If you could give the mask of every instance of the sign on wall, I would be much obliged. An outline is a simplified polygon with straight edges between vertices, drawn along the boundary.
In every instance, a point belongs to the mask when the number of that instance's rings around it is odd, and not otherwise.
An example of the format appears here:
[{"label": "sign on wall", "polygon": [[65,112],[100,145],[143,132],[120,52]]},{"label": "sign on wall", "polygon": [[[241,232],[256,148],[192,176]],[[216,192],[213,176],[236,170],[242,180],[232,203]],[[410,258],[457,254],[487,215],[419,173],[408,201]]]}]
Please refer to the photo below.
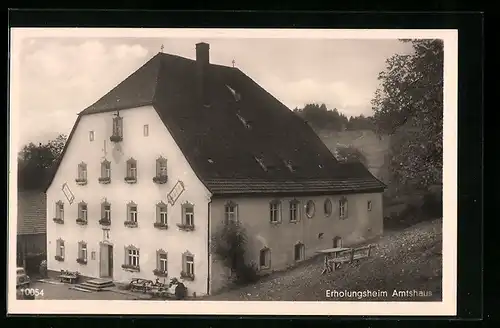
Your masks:
[{"label": "sign on wall", "polygon": [[62,186],[62,190],[64,194],[70,205],[72,204],[75,198],[74,194],[71,191],[67,183],[64,183]]},{"label": "sign on wall", "polygon": [[167,196],[167,199],[169,203],[173,206],[177,200],[183,192],[185,190],[183,182],[179,180],[172,189]]}]

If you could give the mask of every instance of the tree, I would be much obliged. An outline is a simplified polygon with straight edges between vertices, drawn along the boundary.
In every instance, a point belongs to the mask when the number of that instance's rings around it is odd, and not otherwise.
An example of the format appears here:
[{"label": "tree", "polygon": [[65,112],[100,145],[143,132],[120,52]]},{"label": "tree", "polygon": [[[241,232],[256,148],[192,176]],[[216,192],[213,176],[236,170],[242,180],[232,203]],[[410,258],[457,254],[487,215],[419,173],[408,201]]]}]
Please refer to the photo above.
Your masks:
[{"label": "tree", "polygon": [[18,155],[18,188],[21,190],[40,190],[45,188],[51,176],[56,162],[61,154],[67,139],[66,135],[61,134],[55,139],[51,140],[45,144],[39,143],[39,146],[32,143],[25,145]]},{"label": "tree", "polygon": [[318,129],[329,129],[339,131],[343,130],[347,126],[348,118],[343,114],[341,114],[335,107],[332,111],[328,109],[325,104],[307,104],[302,109],[296,108],[293,110],[296,114],[303,118],[312,127]]},{"label": "tree", "polygon": [[352,146],[346,146],[348,147],[342,146],[344,147],[338,147],[336,150],[336,157],[338,161],[343,162],[360,162],[364,165],[367,166],[367,160],[365,155],[358,149]]},{"label": "tree", "polygon": [[413,50],[411,54],[397,54],[389,58],[386,62],[386,69],[378,75],[381,85],[375,94],[372,104],[374,112],[374,119],[379,133],[386,133],[392,135],[391,142],[391,151],[392,159],[389,165],[392,179],[401,183],[402,185],[425,189],[432,185],[442,183],[442,163],[443,147],[442,143],[443,121],[443,41],[438,39],[426,40],[401,40],[402,42],[411,43]]}]

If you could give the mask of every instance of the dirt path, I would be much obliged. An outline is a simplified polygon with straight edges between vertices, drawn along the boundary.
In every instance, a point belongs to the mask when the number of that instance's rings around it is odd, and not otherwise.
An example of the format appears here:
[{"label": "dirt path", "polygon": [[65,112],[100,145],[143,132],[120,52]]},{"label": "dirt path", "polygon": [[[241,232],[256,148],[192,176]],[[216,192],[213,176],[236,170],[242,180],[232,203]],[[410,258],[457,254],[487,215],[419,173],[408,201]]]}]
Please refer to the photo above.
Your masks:
[{"label": "dirt path", "polygon": [[[442,262],[441,256],[442,242],[442,219],[430,222],[424,222],[402,231],[388,232],[378,241],[372,257],[357,264],[344,265],[342,269],[330,274],[321,275],[322,265],[322,258],[317,258],[302,266],[283,273],[278,273],[256,284],[209,297],[209,300],[302,301],[355,300],[358,296],[348,297],[327,297],[327,290],[334,291],[364,291],[369,290],[377,293],[376,297],[363,297],[364,300],[395,301],[407,300],[418,301],[441,300],[441,290]],[[410,296],[394,295],[394,291],[409,291],[426,292],[418,297]]]}]

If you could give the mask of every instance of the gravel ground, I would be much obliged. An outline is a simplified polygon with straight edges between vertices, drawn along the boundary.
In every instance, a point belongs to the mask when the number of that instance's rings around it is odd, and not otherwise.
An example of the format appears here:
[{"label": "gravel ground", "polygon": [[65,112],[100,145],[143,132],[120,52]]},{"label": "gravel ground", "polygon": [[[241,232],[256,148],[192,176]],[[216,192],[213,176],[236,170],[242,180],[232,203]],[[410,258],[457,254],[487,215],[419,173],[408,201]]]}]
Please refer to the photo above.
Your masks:
[{"label": "gravel ground", "polygon": [[[390,231],[373,243],[377,246],[372,252],[373,256],[358,263],[344,265],[341,269],[329,274],[321,275],[323,265],[322,258],[314,258],[301,266],[286,272],[278,273],[264,279],[256,284],[232,290],[206,298],[209,300],[221,300],[236,301],[240,300],[259,301],[350,301],[354,300],[377,301],[440,301],[442,297],[442,219],[429,222],[423,222],[401,231]],[[333,291],[342,292],[361,292],[369,291],[376,292],[374,296],[365,295],[348,297],[339,293],[332,296]],[[404,295],[406,291],[421,292],[426,293],[415,296]],[[397,291],[400,295],[395,295],[393,291]]]}]

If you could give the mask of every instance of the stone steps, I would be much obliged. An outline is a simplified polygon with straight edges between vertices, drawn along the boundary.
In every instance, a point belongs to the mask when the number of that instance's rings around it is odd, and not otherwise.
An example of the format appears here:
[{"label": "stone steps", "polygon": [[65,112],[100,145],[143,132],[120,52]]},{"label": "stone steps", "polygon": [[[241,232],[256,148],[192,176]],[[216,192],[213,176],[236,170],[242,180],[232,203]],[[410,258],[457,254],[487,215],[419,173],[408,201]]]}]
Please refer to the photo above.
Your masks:
[{"label": "stone steps", "polygon": [[101,291],[107,289],[105,288],[113,287],[114,285],[113,281],[110,279],[91,279],[72,287],[72,289],[79,290],[84,290],[90,292],[96,292]]}]

